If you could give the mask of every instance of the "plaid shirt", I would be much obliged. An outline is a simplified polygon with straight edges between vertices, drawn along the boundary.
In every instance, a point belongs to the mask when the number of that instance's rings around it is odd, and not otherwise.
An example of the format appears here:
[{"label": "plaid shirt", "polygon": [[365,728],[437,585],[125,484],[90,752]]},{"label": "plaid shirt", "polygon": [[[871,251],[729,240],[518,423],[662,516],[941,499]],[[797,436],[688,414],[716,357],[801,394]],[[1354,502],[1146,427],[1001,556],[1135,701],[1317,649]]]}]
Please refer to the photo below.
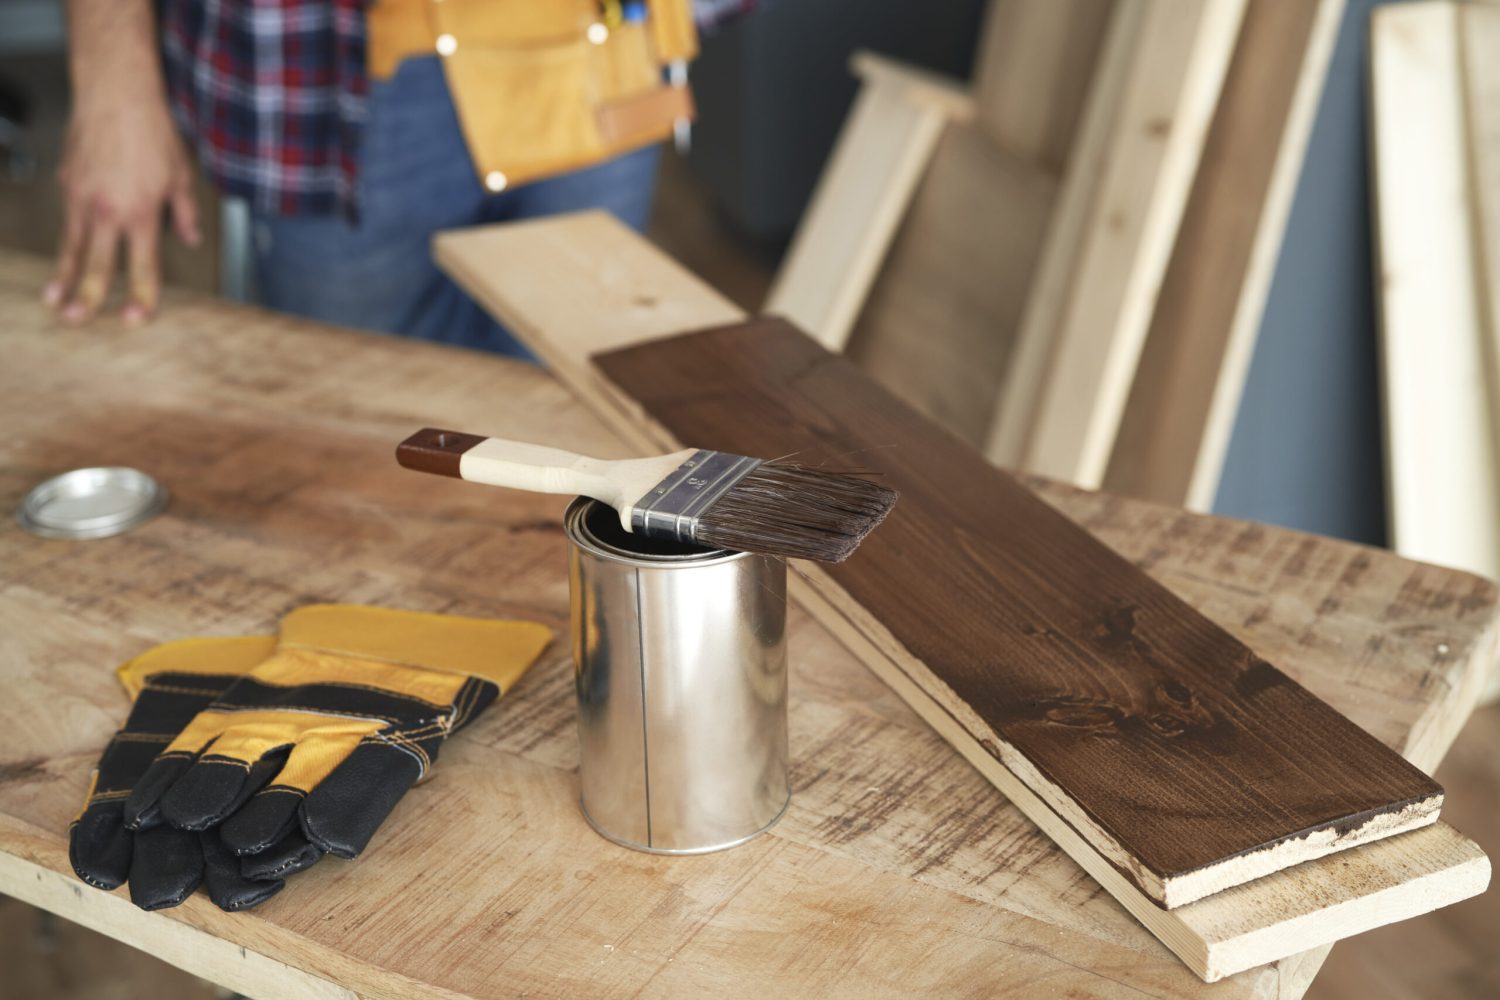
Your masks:
[{"label": "plaid shirt", "polygon": [[[196,148],[201,164],[223,194],[245,198],[259,212],[281,215],[355,213],[359,142],[367,105],[365,0],[160,0],[166,86],[175,117]],[[703,27],[732,19],[756,6],[755,0],[696,0],[697,19]]]},{"label": "plaid shirt", "polygon": [[179,124],[195,146],[202,166],[223,193],[247,199],[256,211],[278,214],[354,213],[358,145],[366,111],[365,0],[162,0],[160,8],[166,81],[170,103]]}]

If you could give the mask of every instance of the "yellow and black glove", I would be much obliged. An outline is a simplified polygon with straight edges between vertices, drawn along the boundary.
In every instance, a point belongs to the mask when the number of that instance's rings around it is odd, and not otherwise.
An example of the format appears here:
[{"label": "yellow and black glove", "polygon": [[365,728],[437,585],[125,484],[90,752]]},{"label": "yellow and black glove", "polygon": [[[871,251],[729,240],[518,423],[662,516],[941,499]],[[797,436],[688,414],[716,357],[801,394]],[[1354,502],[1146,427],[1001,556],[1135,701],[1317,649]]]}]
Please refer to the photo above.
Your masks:
[{"label": "yellow and black glove", "polygon": [[446,736],[469,722],[516,681],[549,643],[552,633],[543,625],[340,605],[302,607],[283,619],[277,652],[226,688],[156,757],[126,800],[123,821],[132,830],[201,831],[217,827],[225,847],[242,857],[248,873],[265,852],[303,836],[317,851],[355,858],[406,791],[430,769]]},{"label": "yellow and black glove", "polygon": [[117,674],[134,702],[124,727],[115,734],[99,760],[83,809],[70,827],[70,861],[80,878],[92,885],[109,891],[128,881],[133,902],[147,910],[177,905],[204,882],[214,903],[227,910],[243,909],[267,899],[285,885],[280,878],[261,880],[244,877],[239,860],[222,847],[215,832],[195,833],[164,827],[134,834],[124,826],[124,800],[161,750],[176,738],[195,716],[276,649],[274,636],[186,639],[152,648],[118,668]]}]

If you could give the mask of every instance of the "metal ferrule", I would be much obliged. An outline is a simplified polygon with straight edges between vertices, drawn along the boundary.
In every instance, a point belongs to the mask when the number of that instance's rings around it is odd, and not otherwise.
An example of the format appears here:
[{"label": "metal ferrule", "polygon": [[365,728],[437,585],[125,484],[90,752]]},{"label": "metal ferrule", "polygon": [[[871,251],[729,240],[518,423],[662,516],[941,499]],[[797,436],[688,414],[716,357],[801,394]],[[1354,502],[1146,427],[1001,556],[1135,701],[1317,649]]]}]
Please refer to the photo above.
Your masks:
[{"label": "metal ferrule", "polygon": [[699,450],[634,505],[632,511],[632,531],[647,536],[695,544],[698,517],[763,462],[757,459],[708,450]]}]

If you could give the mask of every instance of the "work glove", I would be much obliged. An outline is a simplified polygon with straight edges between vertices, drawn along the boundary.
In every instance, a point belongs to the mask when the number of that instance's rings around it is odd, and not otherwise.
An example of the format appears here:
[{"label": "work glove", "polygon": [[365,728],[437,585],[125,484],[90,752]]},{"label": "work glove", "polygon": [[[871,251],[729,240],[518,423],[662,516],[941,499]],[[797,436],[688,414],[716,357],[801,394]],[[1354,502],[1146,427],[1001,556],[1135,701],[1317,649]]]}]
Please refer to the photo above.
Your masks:
[{"label": "work glove", "polygon": [[551,632],[544,625],[341,605],[314,605],[294,611],[283,620],[276,653],[227,687],[155,758],[125,801],[124,822],[132,830],[204,831],[217,827],[224,846],[249,866],[290,837],[308,841],[315,850],[354,859],[407,790],[430,770],[446,737],[470,721],[517,680],[550,642]]},{"label": "work glove", "polygon": [[240,861],[222,847],[215,832],[187,832],[165,827],[133,834],[124,823],[125,799],[161,749],[168,745],[200,711],[275,650],[275,636],[244,637],[187,639],[154,647],[121,666],[116,674],[134,701],[125,725],[111,738],[93,774],[83,809],[70,826],[70,861],[81,880],[110,891],[129,881],[132,901],[146,910],[178,905],[203,882],[215,904],[229,911],[255,905],[282,889],[283,879],[253,880],[242,875]]}]

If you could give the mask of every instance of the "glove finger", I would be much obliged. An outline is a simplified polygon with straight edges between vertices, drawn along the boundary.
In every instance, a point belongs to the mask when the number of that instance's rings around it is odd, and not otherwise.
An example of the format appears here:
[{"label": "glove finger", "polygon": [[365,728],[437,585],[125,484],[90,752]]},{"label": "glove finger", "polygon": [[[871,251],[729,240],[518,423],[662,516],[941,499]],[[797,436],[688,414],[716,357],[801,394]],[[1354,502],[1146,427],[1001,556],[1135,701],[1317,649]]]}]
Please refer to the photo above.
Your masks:
[{"label": "glove finger", "polygon": [[251,764],[230,757],[208,753],[200,756],[160,797],[161,816],[174,827],[185,830],[201,831],[217,824],[230,815],[279,773],[287,757],[288,747],[273,750]]},{"label": "glove finger", "polygon": [[232,912],[256,906],[284,888],[285,882],[281,878],[251,879],[242,874],[239,859],[221,844],[218,830],[209,830],[199,834],[204,864],[204,883],[211,900],[223,910]]},{"label": "glove finger", "polygon": [[70,828],[69,860],[81,880],[101,889],[112,890],[125,883],[130,871],[133,849],[133,836],[124,826],[122,802],[117,800],[90,805]]},{"label": "glove finger", "polygon": [[298,827],[297,811],[305,795],[300,789],[278,786],[262,789],[224,822],[220,829],[223,843],[237,855],[257,854],[270,850]]},{"label": "glove finger", "polygon": [[204,860],[199,835],[159,825],[135,834],[129,884],[132,901],[143,910],[154,910],[176,906],[185,900],[203,880]]},{"label": "glove finger", "polygon": [[323,852],[308,841],[299,829],[294,829],[269,849],[259,853],[239,857],[240,872],[246,879],[282,879],[309,868],[323,857]]},{"label": "glove finger", "polygon": [[226,845],[238,855],[259,853],[269,849],[297,827],[297,811],[309,789],[317,787],[356,751],[371,729],[366,731],[326,730],[304,734],[291,751],[274,784],[261,790],[225,821],[222,832]]},{"label": "glove finger", "polygon": [[308,794],[298,814],[303,832],[312,843],[324,851],[346,859],[356,858],[406,791],[418,780],[424,769],[420,748],[400,746],[390,742],[367,742],[360,744],[352,754]]},{"label": "glove finger", "polygon": [[160,801],[165,792],[191,767],[198,755],[177,751],[160,754],[135,784],[125,803],[124,820],[126,828],[133,831],[143,831],[163,824]]}]

